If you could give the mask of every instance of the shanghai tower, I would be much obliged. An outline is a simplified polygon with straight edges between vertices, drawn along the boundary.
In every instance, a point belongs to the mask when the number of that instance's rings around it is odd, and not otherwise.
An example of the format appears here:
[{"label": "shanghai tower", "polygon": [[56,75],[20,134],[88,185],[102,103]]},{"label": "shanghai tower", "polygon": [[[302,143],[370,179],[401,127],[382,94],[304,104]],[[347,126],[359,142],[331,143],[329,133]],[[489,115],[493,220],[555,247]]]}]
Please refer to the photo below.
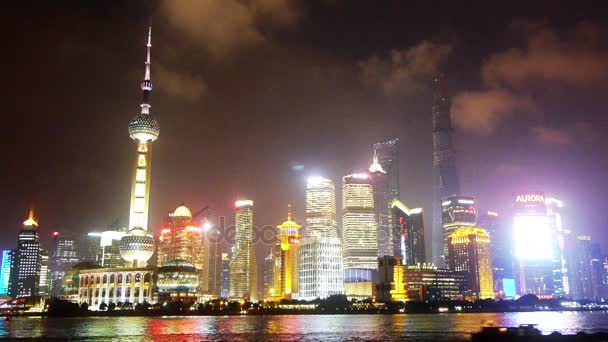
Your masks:
[{"label": "shanghai tower", "polygon": [[441,75],[434,79],[434,97],[432,110],[433,140],[433,189],[434,193],[432,206],[433,212],[431,235],[431,261],[440,268],[445,265],[443,242],[443,232],[441,202],[443,198],[460,193],[460,187],[452,138],[453,131],[450,114],[451,102],[447,92],[445,76]]}]

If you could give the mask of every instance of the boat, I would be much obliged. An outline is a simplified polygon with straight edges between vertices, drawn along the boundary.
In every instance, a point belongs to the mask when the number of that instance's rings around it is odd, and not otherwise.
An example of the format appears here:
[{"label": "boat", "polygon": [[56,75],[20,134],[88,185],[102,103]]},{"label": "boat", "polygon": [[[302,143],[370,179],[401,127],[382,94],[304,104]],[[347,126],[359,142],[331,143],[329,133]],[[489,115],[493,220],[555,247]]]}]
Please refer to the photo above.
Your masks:
[{"label": "boat", "polygon": [[565,335],[558,332],[554,332],[544,336],[539,329],[537,329],[535,324],[524,324],[517,327],[501,327],[493,326],[483,327],[479,332],[472,334],[471,341],[476,342],[486,342],[490,341],[503,342],[519,341],[534,342],[551,342],[589,341],[608,341],[608,333],[604,332],[600,332],[591,334],[580,332],[574,335]]}]

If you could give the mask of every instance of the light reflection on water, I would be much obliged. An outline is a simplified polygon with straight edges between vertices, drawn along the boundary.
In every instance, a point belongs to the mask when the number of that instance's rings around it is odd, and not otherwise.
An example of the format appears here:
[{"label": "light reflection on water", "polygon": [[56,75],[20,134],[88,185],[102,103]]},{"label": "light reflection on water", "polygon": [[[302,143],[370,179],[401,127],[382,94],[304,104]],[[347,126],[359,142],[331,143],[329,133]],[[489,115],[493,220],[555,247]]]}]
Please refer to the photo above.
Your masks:
[{"label": "light reflection on water", "polygon": [[579,331],[593,332],[600,331],[608,331],[608,315],[604,312],[529,312],[523,313],[444,314],[438,315],[294,315],[272,316],[176,317],[100,317],[78,318],[52,318],[30,317],[13,318],[8,322],[0,318],[0,338],[63,338],[95,340],[148,340],[177,341],[197,339],[224,340],[271,340],[276,341],[311,340],[390,340],[405,339],[446,341],[450,340],[468,340],[471,332],[478,331],[485,321],[493,321],[500,326],[517,326],[521,324],[538,324],[538,328],[546,334],[556,331],[573,334]]}]

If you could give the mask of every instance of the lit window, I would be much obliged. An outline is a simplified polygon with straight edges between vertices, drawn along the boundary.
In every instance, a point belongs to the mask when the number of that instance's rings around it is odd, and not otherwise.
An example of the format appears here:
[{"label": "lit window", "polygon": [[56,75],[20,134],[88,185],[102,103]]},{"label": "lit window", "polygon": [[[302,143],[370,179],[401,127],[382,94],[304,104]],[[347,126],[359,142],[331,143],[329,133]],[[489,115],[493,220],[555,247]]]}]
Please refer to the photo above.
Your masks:
[{"label": "lit window", "polygon": [[146,170],[144,169],[137,169],[136,174],[136,181],[141,182],[145,182],[146,178]]},{"label": "lit window", "polygon": [[145,194],[145,184],[141,183],[136,183],[135,186],[135,196],[138,197],[143,197]]}]

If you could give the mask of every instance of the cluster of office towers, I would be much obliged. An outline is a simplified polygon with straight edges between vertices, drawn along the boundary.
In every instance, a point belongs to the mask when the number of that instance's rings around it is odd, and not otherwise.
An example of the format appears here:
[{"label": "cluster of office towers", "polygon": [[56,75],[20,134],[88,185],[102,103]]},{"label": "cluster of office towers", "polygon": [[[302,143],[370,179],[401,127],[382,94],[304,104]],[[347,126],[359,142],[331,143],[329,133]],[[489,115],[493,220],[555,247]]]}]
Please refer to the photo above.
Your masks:
[{"label": "cluster of office towers", "polygon": [[[74,290],[80,301],[92,301],[91,289],[100,302],[110,288],[122,288],[113,295],[125,298],[121,290],[131,286],[140,299],[152,300],[155,281],[163,282],[163,289],[239,299],[263,300],[299,299],[310,300],[340,294],[359,299],[374,297],[396,300],[424,299],[430,297],[468,298],[473,299],[503,297],[526,293],[551,296],[574,294],[581,298],[598,299],[604,295],[606,287],[606,259],[587,236],[576,237],[577,253],[566,251],[568,231],[561,226],[560,201],[545,198],[541,193],[520,194],[515,201],[513,221],[505,224],[494,211],[479,217],[473,197],[461,196],[452,137],[449,96],[442,76],[435,78],[435,96],[433,106],[433,168],[434,190],[431,227],[428,231],[430,256],[426,255],[424,213],[422,208],[409,209],[400,199],[398,149],[399,139],[373,144],[372,163],[367,172],[347,175],[341,178],[341,218],[337,214],[336,187],[331,179],[318,176],[308,178],[306,187],[304,227],[296,222],[290,208],[285,222],[277,226],[275,243],[263,266],[264,288],[258,290],[258,268],[254,248],[253,200],[241,199],[235,203],[235,241],[231,255],[222,252],[222,243],[210,235],[216,232],[197,220],[206,208],[194,214],[183,204],[170,214],[157,239],[148,232],[148,212],[150,193],[150,165],[152,144],[160,134],[159,121],[150,113],[151,29],[148,34],[145,76],[141,84],[142,93],[141,112],[129,124],[129,135],[136,143],[136,157],[134,162],[128,227],[88,233],[83,243],[54,233],[52,252],[50,256],[40,244],[37,221],[31,211],[19,234],[17,248],[3,253],[0,281],[0,293],[19,298],[62,294],[65,276],[79,261],[83,279]],[[154,258],[159,268],[150,268],[147,263]],[[132,283],[104,279],[122,279],[123,275]]]}]

